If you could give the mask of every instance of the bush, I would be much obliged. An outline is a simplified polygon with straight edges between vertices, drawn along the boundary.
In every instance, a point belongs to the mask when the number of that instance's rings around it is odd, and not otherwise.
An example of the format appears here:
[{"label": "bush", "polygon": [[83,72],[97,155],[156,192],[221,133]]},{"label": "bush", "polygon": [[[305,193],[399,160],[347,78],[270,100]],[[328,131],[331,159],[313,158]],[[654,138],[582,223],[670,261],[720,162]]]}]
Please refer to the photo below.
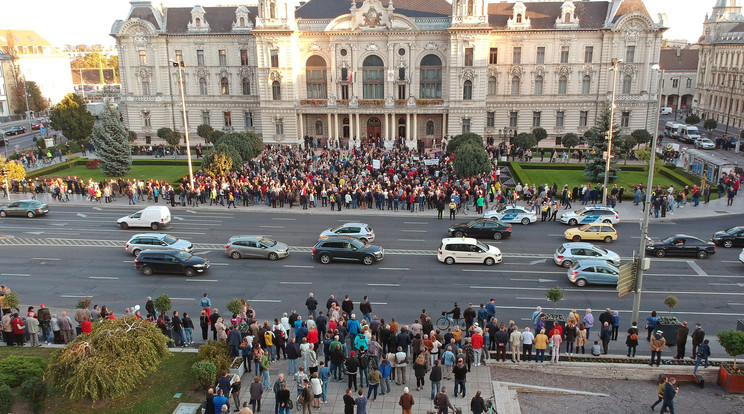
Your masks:
[{"label": "bush", "polygon": [[4,296],[3,300],[3,304],[11,309],[19,309],[20,303],[20,301],[18,297],[17,292],[13,291],[11,291]]},{"label": "bush", "polygon": [[230,312],[234,314],[238,314],[242,312],[243,306],[243,304],[240,299],[236,298],[234,298],[227,302],[226,307]]},{"label": "bush", "polygon": [[19,386],[26,380],[38,378],[42,378],[44,371],[46,365],[41,358],[37,357],[18,356],[14,355],[0,360],[0,382],[14,388]]},{"label": "bush", "polygon": [[670,170],[674,170],[676,167],[677,166],[673,163],[665,163],[662,167]]},{"label": "bush", "polygon": [[10,413],[14,404],[14,400],[15,398],[13,393],[10,387],[3,383],[0,387],[0,413]]},{"label": "bush", "polygon": [[40,413],[44,411],[46,403],[47,389],[45,382],[40,378],[35,378],[24,381],[20,388],[22,395],[29,400],[30,405],[34,413]]},{"label": "bush", "polygon": [[167,313],[172,307],[172,302],[167,294],[163,294],[158,297],[154,300],[154,305],[157,311],[161,313]]},{"label": "bush", "polygon": [[671,313],[673,308],[675,307],[679,304],[679,300],[677,297],[673,296],[669,296],[664,299],[664,304],[669,308],[669,312]]},{"label": "bush", "polygon": [[199,347],[198,354],[198,361],[207,361],[214,364],[218,373],[227,372],[232,361],[229,345],[226,342],[210,340],[207,343]]},{"label": "bush", "polygon": [[478,146],[483,147],[483,139],[480,135],[473,133],[463,133],[465,134],[458,135],[450,139],[447,145],[446,151],[448,154],[452,154],[456,152],[458,147],[464,145],[468,143]]},{"label": "bush", "polygon": [[191,365],[191,372],[192,374],[202,387],[205,392],[215,383],[217,376],[217,367],[213,362],[209,361],[198,361]]},{"label": "bush", "polygon": [[103,161],[99,159],[95,159],[90,161],[89,160],[86,164],[86,167],[90,169],[98,169],[100,164]]},{"label": "bush", "polygon": [[86,309],[89,307],[90,307],[92,301],[91,298],[87,297],[79,300],[75,307],[78,309]]}]

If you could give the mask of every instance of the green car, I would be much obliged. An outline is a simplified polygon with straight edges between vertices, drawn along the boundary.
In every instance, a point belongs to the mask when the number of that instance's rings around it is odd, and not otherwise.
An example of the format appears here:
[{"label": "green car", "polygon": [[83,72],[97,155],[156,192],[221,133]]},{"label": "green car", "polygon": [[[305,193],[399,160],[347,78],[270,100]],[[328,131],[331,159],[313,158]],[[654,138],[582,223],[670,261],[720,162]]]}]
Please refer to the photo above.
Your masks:
[{"label": "green car", "polygon": [[47,204],[34,200],[23,200],[13,202],[5,206],[0,206],[0,217],[15,216],[25,216],[32,218],[49,213],[49,208]]}]

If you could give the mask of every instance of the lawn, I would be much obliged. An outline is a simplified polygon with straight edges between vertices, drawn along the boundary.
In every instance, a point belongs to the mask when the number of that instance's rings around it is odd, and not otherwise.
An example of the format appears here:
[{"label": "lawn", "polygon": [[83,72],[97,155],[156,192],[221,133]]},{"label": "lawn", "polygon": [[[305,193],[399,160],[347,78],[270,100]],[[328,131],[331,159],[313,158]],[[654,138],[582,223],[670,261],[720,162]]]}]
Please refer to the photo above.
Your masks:
[{"label": "lawn", "polygon": [[[51,389],[45,412],[63,414],[105,413],[112,414],[171,413],[179,403],[201,402],[202,397],[201,393],[193,393],[193,387],[194,381],[190,373],[190,367],[197,359],[197,353],[175,353],[160,364],[156,371],[148,375],[140,384],[137,390],[130,394],[99,402],[92,406],[90,401],[73,401],[67,398],[63,390]],[[0,359],[11,355],[38,356],[48,362],[54,349],[44,348],[32,348],[0,347]],[[15,401],[25,401],[18,393]],[[183,393],[179,399],[173,398],[176,393]],[[17,402],[16,406],[26,406]],[[26,412],[21,410],[17,412]]]},{"label": "lawn", "polygon": [[[131,170],[123,178],[133,178],[145,180],[154,179],[164,180],[173,185],[183,177],[188,175],[188,165],[133,165]],[[91,178],[95,181],[107,180],[113,178],[119,178],[106,176],[100,169],[92,169],[88,168],[84,165],[76,165],[68,169],[63,169],[50,174],[45,174],[38,177],[43,178],[76,176],[86,181]]]},{"label": "lawn", "polygon": [[[555,182],[561,189],[565,183],[571,188],[575,185],[587,184],[588,180],[584,177],[583,170],[561,170],[539,169],[524,169],[519,174],[520,178],[531,184],[539,185],[546,184],[551,185]],[[625,186],[626,192],[641,182],[645,188],[648,177],[647,173],[639,171],[621,171],[619,179],[614,184]],[[665,189],[671,185],[680,186],[671,179],[657,173],[654,178],[654,185],[662,185]]]}]

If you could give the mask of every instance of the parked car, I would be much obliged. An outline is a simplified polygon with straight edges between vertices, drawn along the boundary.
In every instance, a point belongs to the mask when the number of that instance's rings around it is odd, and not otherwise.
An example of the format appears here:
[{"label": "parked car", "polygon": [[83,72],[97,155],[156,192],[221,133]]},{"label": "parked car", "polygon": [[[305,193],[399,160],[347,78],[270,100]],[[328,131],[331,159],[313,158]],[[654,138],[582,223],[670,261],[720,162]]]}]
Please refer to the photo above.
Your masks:
[{"label": "parked car", "polygon": [[160,233],[143,233],[133,235],[125,246],[126,251],[136,256],[144,250],[173,250],[184,251],[190,253],[194,252],[192,243],[186,240],[179,239],[171,235]]},{"label": "parked car", "polygon": [[319,236],[332,236],[336,235],[341,236],[348,236],[356,238],[364,242],[374,242],[375,236],[373,229],[368,225],[364,223],[345,223],[339,227],[326,229]]},{"label": "parked car", "polygon": [[485,212],[484,218],[495,218],[505,223],[519,223],[526,225],[537,221],[537,215],[535,210],[520,206],[504,206],[497,210],[490,210]]},{"label": "parked car", "polygon": [[26,128],[22,126],[14,126],[6,130],[5,134],[6,136],[10,136],[22,134],[26,132]]},{"label": "parked car", "polygon": [[457,263],[481,263],[488,266],[503,262],[503,257],[501,251],[496,247],[485,244],[473,238],[456,237],[454,238],[443,238],[438,250],[437,259],[441,262],[450,265]]},{"label": "parked car", "polygon": [[40,130],[43,125],[43,124],[41,121],[37,120],[32,123],[31,129],[34,130]]},{"label": "parked car", "polygon": [[714,233],[711,239],[716,245],[721,246],[728,248],[736,246],[740,247],[744,246],[744,226],[737,226],[729,228],[723,231],[719,231]]},{"label": "parked car", "polygon": [[601,240],[606,243],[610,243],[615,240],[617,240],[617,231],[612,224],[606,223],[596,223],[594,224],[588,224],[575,228],[569,229],[564,232],[564,237],[569,240],[576,242],[584,240]]},{"label": "parked car", "polygon": [[448,234],[452,237],[462,237],[464,236],[476,238],[489,238],[497,240],[511,236],[512,230],[511,226],[494,219],[481,218],[469,222],[452,225],[448,228]]},{"label": "parked car", "polygon": [[145,250],[140,253],[135,260],[135,269],[142,272],[144,275],[149,276],[155,273],[181,273],[190,277],[208,270],[211,264],[206,258],[194,256],[187,252],[174,250]]},{"label": "parked car", "polygon": [[716,254],[716,245],[712,242],[705,241],[693,236],[681,234],[676,234],[657,241],[649,240],[646,249],[647,253],[658,257],[673,256],[690,256],[702,259],[706,258],[710,255]]},{"label": "parked car", "polygon": [[743,263],[744,263],[744,250],[743,248],[739,256],[739,261]]},{"label": "parked car", "polygon": [[358,261],[368,265],[384,259],[384,250],[379,246],[369,244],[353,237],[345,236],[321,236],[319,240],[312,248],[312,258],[323,264],[327,264],[333,261]]},{"label": "parked car", "polygon": [[258,236],[244,235],[231,237],[225,247],[225,252],[227,256],[234,259],[251,258],[264,258],[272,261],[289,256],[289,246],[284,243],[279,242],[263,236]]},{"label": "parked car", "polygon": [[598,222],[616,224],[619,222],[619,213],[610,207],[600,206],[593,206],[591,207],[585,207],[575,211],[571,211],[563,213],[560,219],[561,223],[573,226],[579,224],[600,223]]},{"label": "parked car", "polygon": [[0,217],[13,216],[25,216],[29,218],[32,218],[47,214],[49,211],[48,205],[36,200],[22,200],[9,203],[8,205],[0,206]]},{"label": "parked car", "polygon": [[700,138],[695,141],[696,148],[697,147],[704,150],[711,150],[715,149],[715,143],[709,139],[707,138]]},{"label": "parked car", "polygon": [[563,243],[556,251],[554,255],[554,261],[557,265],[569,268],[574,264],[582,260],[602,260],[616,266],[620,266],[620,256],[615,252],[584,242]]},{"label": "parked car", "polygon": [[617,285],[619,274],[619,269],[605,261],[599,260],[582,260],[569,268],[567,273],[568,279],[578,287],[583,287],[589,284],[612,285]]}]

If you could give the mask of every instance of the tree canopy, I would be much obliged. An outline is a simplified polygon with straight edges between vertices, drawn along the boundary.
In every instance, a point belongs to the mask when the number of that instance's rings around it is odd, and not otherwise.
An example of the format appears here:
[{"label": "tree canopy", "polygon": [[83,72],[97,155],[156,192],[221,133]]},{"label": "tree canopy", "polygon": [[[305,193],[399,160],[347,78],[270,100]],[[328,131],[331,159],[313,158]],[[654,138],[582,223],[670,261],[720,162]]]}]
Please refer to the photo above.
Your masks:
[{"label": "tree canopy", "polygon": [[202,124],[197,127],[197,134],[198,136],[207,140],[209,139],[210,135],[214,130],[210,125],[206,124]]},{"label": "tree canopy", "polygon": [[548,134],[546,130],[542,127],[538,127],[533,129],[532,133],[538,143],[544,139],[547,138]]},{"label": "tree canopy", "polygon": [[232,157],[222,152],[218,152],[214,150],[211,150],[206,152],[203,158],[202,164],[202,168],[208,175],[213,177],[225,175],[233,168],[233,161]]},{"label": "tree canopy", "polygon": [[[36,112],[46,111],[49,107],[49,99],[43,96],[43,94],[37,83],[33,81],[27,81],[25,84],[25,91],[23,82],[19,82],[14,90],[13,100],[15,104],[14,109],[14,114],[22,114],[29,110]],[[26,90],[28,94],[28,107],[26,104],[26,98],[25,94]]]},{"label": "tree canopy", "polygon": [[514,139],[514,145],[519,148],[522,148],[526,149],[534,147],[538,143],[534,135],[529,133],[519,133]]},{"label": "tree canopy", "polygon": [[0,184],[4,183],[6,178],[3,171],[7,171],[8,184],[13,180],[17,180],[19,181],[26,177],[26,171],[23,165],[14,160],[9,160],[4,158],[0,155]]},{"label": "tree canopy", "polygon": [[76,94],[67,94],[60,103],[54,106],[51,110],[50,118],[51,122],[51,128],[62,132],[66,138],[79,142],[89,137],[93,130],[95,120],[92,114],[88,112],[86,106],[81,97]]},{"label": "tree canopy", "polygon": [[[606,165],[606,161],[602,154],[607,151],[608,147],[607,135],[611,128],[610,123],[610,110],[608,106],[602,113],[596,124],[584,134],[585,142],[591,147],[586,151],[587,161],[585,168],[584,175],[588,180],[596,182],[604,180]],[[610,174],[610,181],[618,178],[620,169],[615,165],[617,158],[613,156],[611,163]],[[612,126],[613,138],[620,137],[621,127],[616,124]],[[613,153],[618,148],[619,140],[613,139]]]},{"label": "tree canopy", "polygon": [[569,149],[575,147],[580,144],[580,139],[578,135],[574,133],[568,133],[563,137],[562,142],[563,146]]},{"label": "tree canopy", "polygon": [[483,147],[483,140],[482,136],[474,133],[465,133],[453,137],[448,141],[446,151],[450,154],[455,154],[459,146],[468,144],[469,143],[478,146]]},{"label": "tree canopy", "polygon": [[718,122],[714,119],[711,118],[711,119],[706,120],[704,123],[704,128],[710,131],[711,131],[717,128],[718,124]]},{"label": "tree canopy", "polygon": [[690,115],[685,118],[685,123],[689,125],[693,125],[698,124],[701,120],[702,119],[698,116],[693,114],[694,115]]},{"label": "tree canopy", "polygon": [[637,129],[633,131],[632,130],[631,135],[634,139],[636,144],[647,144],[651,141],[652,137],[652,136],[647,130],[643,129]]},{"label": "tree canopy", "polygon": [[482,145],[477,145],[470,143],[459,146],[456,152],[453,166],[457,174],[463,177],[471,177],[483,173],[487,173],[491,171],[491,165],[488,154]]},{"label": "tree canopy", "polygon": [[120,121],[118,112],[112,106],[108,105],[104,108],[103,116],[100,123],[95,126],[92,137],[92,141],[96,149],[97,155],[101,158],[102,162],[100,166],[102,172],[109,176],[123,176],[130,170],[132,165],[131,144],[129,138],[129,133]]},{"label": "tree canopy", "polygon": [[223,145],[230,146],[238,152],[240,156],[240,163],[237,164],[241,166],[243,161],[248,161],[256,157],[263,151],[264,147],[263,141],[256,135],[252,133],[244,133],[231,133],[221,136],[215,143],[215,147]]}]

